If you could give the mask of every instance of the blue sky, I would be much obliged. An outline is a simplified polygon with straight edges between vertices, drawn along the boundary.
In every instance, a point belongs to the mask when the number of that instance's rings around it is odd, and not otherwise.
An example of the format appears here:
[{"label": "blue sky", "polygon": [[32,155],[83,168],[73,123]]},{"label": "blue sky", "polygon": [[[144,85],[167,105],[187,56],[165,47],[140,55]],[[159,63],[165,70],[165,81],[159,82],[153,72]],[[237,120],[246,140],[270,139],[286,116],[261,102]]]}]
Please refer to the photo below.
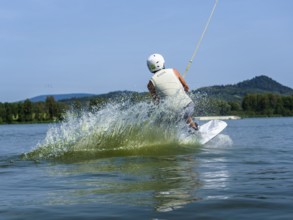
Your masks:
[{"label": "blue sky", "polygon": [[[146,59],[152,53],[161,53],[165,58],[167,67],[174,67],[183,73],[193,52],[214,4],[214,0],[76,0],[0,0],[0,102],[13,102],[39,95],[73,93],[79,92],[99,94],[118,90],[147,91],[146,85],[151,75],[146,66]],[[215,13],[197,54],[186,76],[187,82],[192,90],[204,86],[232,84],[261,75],[266,75],[287,86],[293,88],[293,62],[292,58],[293,44],[293,0],[219,0]]]}]

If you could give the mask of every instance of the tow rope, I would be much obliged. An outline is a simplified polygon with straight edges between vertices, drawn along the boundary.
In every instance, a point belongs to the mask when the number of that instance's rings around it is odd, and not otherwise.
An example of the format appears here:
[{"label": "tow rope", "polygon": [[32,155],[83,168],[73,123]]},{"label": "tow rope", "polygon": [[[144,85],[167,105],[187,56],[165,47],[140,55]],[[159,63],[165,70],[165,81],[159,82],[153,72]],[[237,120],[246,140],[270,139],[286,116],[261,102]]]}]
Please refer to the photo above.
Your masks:
[{"label": "tow rope", "polygon": [[186,74],[188,71],[192,63],[194,58],[196,55],[202,40],[207,30],[210,23],[212,17],[214,13],[215,9],[217,5],[218,0],[215,0],[215,2],[211,12],[204,29],[199,40],[198,41],[196,47],[192,56],[186,68],[184,73],[183,74],[184,79],[186,75]]}]

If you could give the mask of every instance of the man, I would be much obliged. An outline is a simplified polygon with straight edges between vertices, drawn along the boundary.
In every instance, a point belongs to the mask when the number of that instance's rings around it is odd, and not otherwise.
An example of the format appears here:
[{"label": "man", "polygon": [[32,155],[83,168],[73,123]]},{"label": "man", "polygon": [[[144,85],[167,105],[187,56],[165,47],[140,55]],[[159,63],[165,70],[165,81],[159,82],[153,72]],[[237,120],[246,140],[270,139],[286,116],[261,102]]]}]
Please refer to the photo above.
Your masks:
[{"label": "man", "polygon": [[150,80],[147,86],[150,93],[153,98],[157,103],[163,98],[173,98],[178,101],[176,101],[176,108],[182,111],[183,117],[192,129],[198,130],[198,125],[192,119],[192,115],[194,111],[195,106],[192,100],[187,94],[189,88],[187,84],[183,78],[180,74],[176,69],[165,69],[165,61],[162,55],[158,54],[151,54],[147,60],[147,65],[150,71],[154,74]]}]

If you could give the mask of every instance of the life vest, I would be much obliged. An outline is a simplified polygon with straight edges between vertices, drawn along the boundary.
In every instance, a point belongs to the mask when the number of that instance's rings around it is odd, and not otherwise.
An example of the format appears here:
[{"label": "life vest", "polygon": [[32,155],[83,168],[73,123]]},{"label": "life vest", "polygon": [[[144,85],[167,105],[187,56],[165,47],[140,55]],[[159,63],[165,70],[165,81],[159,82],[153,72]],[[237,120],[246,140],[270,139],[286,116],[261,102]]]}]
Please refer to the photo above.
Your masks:
[{"label": "life vest", "polygon": [[182,108],[186,107],[190,102],[192,102],[191,98],[188,96],[184,90],[184,88],[177,76],[175,74],[173,70],[174,69],[162,69],[154,74],[151,80],[156,90],[156,91],[161,98],[167,98],[171,97],[176,100],[176,105],[179,105],[176,107]]}]

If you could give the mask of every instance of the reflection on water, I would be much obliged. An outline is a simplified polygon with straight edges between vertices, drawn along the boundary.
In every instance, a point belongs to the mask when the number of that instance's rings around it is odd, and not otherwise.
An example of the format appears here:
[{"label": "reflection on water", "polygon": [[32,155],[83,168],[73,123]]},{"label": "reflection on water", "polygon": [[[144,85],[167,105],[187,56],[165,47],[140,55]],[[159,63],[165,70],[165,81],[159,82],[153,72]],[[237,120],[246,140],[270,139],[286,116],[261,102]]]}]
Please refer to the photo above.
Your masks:
[{"label": "reflection on water", "polygon": [[[199,191],[227,189],[230,176],[227,168],[225,164],[226,158],[220,156],[221,152],[226,150],[217,144],[226,136],[217,138],[207,146],[201,149],[201,158],[196,160],[197,152],[175,155],[148,156],[150,155],[104,158],[96,159],[73,163],[64,163],[57,162],[48,168],[47,172],[53,177],[60,181],[60,185],[67,186],[56,192],[51,192],[48,196],[48,203],[53,204],[86,204],[90,203],[105,204],[115,204],[154,207],[154,209],[160,212],[166,212],[183,207],[187,204],[204,199],[208,199],[213,197],[222,198],[221,195],[213,195],[208,193],[209,197],[201,197]],[[220,154],[214,158],[213,154]]]},{"label": "reflection on water", "polygon": [[185,206],[196,201],[216,197],[221,197],[222,195],[214,195],[210,193],[201,193],[202,191],[227,189],[230,176],[227,168],[225,164],[226,159],[223,153],[230,146],[232,142],[228,135],[220,135],[205,146],[175,146],[169,144],[157,145],[152,145],[143,148],[127,150],[128,149],[100,152],[93,152],[85,150],[78,152],[68,152],[59,157],[54,160],[47,161],[40,160],[41,164],[45,163],[45,171],[49,174],[47,178],[50,182],[42,181],[42,187],[56,189],[47,191],[43,200],[44,204],[57,205],[100,204],[132,205],[137,206],[151,207],[160,212],[168,212]]},{"label": "reflection on water", "polygon": [[201,163],[199,174],[200,172],[200,177],[199,177],[202,181],[202,185],[201,190],[213,192],[215,191],[219,193],[216,194],[206,193],[207,195],[204,199],[227,199],[228,197],[226,193],[222,193],[229,189],[229,184],[231,177],[228,167],[227,151],[230,151],[233,143],[231,139],[228,135],[220,134],[218,136],[202,149],[203,151],[199,160],[200,165]]},{"label": "reflection on water", "polygon": [[49,194],[48,201],[51,204],[79,204],[92,202],[96,202],[104,204],[109,203],[150,206],[159,211],[169,211],[180,207],[199,199],[196,195],[196,191],[201,185],[196,169],[197,163],[192,155],[181,155],[183,156],[142,157],[131,157],[94,160],[86,162],[64,166],[58,165],[49,168],[48,172],[52,177],[61,178],[62,185],[67,185],[66,189]]}]

